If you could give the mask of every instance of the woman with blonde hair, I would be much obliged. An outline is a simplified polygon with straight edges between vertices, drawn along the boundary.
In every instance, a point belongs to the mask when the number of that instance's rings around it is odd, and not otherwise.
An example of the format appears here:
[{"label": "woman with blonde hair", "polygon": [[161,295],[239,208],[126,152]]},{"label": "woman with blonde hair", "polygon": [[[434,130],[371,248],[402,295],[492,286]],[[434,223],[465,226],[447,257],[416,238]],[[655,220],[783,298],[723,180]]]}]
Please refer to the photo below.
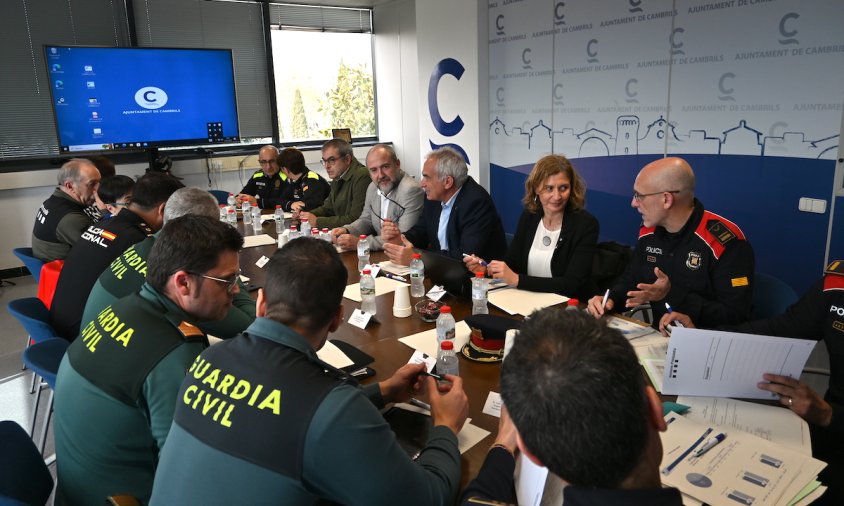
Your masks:
[{"label": "woman with blonde hair", "polygon": [[521,289],[542,292],[551,292],[583,299],[591,294],[589,287],[592,263],[599,232],[598,220],[584,209],[586,185],[567,158],[561,155],[548,155],[541,158],[534,166],[525,183],[524,210],[521,216],[512,243],[504,260],[492,260],[485,269],[481,259],[472,255],[466,257],[464,261],[468,269],[473,272],[485,270],[488,275]]}]

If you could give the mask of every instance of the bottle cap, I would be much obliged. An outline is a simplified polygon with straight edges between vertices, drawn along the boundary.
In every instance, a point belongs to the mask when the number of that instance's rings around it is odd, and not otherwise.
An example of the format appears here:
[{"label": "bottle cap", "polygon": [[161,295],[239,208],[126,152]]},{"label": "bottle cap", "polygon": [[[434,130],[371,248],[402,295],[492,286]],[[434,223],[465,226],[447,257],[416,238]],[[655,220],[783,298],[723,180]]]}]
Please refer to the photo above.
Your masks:
[{"label": "bottle cap", "polygon": [[579,301],[579,300],[575,298],[571,298],[567,301],[567,305],[570,306],[578,306],[580,302]]},{"label": "bottle cap", "polygon": [[475,273],[475,278],[484,278],[485,276],[484,272],[482,271],[478,271],[476,272]]},{"label": "bottle cap", "polygon": [[325,233],[329,232],[329,229],[328,228],[324,228],[323,227],[322,232]]},{"label": "bottle cap", "polygon": [[359,239],[366,239],[367,236],[365,235],[361,235],[360,234]]},{"label": "bottle cap", "polygon": [[224,204],[219,204],[219,207],[223,208],[227,206]]},{"label": "bottle cap", "polygon": [[292,231],[296,230],[296,226],[295,225],[291,225],[290,228],[291,232]]},{"label": "bottle cap", "polygon": [[445,340],[440,343],[441,350],[453,350],[453,345],[454,343],[450,340]]},{"label": "bottle cap", "polygon": [[412,256],[413,259],[421,259],[421,254],[419,253],[413,253]]},{"label": "bottle cap", "polygon": [[369,269],[364,269],[362,272],[362,274],[367,275],[371,274],[371,270]]},{"label": "bottle cap", "polygon": [[451,312],[451,307],[446,305],[440,308],[440,312],[441,314],[446,313],[450,314]]},{"label": "bottle cap", "polygon": [[277,209],[281,208],[281,206],[282,205],[278,204],[274,207]]}]

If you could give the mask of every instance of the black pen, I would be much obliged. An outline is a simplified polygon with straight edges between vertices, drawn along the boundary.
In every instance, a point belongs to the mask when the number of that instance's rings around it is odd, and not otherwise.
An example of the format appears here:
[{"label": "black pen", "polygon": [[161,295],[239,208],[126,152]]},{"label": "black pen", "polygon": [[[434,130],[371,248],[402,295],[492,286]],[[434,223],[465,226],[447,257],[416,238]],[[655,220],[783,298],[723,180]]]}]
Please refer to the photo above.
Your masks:
[{"label": "black pen", "polygon": [[394,280],[402,282],[406,282],[406,279],[401,276],[396,275],[385,271],[381,271],[381,274],[385,277]]},{"label": "black pen", "polygon": [[450,383],[452,382],[441,375],[425,371],[423,371],[422,374],[432,377],[438,381]]}]

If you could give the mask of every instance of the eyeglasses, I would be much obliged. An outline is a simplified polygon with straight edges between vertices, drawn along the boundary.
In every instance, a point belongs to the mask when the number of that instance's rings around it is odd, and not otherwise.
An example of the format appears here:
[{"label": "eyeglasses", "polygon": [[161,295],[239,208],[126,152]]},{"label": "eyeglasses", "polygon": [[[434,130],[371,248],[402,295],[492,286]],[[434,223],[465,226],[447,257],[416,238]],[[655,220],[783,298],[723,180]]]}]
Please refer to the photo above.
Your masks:
[{"label": "eyeglasses", "polygon": [[343,158],[347,155],[342,155],[344,156],[337,157],[333,157],[333,156],[326,159],[325,158],[321,158],[321,164],[324,166],[328,166],[332,165],[339,160]]},{"label": "eyeglasses", "polygon": [[227,293],[231,293],[234,289],[238,282],[241,272],[239,269],[233,276],[228,279],[223,279],[195,272],[189,272],[191,274],[202,277],[202,278],[215,281],[224,285]]},{"label": "eyeglasses", "polygon": [[370,202],[370,209],[373,214],[381,221],[388,220],[396,222],[401,218],[404,213],[406,209],[405,207],[379,190],[379,195],[386,199],[392,203],[396,206],[395,218],[384,218],[380,216],[378,212],[372,205]]},{"label": "eyeglasses", "polygon": [[266,160],[260,160],[261,159],[258,160],[260,165],[277,164],[277,160],[276,159]]},{"label": "eyeglasses", "polygon": [[665,193],[669,193],[676,194],[681,192],[683,190],[667,190],[661,191],[651,193],[641,194],[634,191],[632,198],[638,202],[641,203],[644,198],[650,196],[657,195]]}]

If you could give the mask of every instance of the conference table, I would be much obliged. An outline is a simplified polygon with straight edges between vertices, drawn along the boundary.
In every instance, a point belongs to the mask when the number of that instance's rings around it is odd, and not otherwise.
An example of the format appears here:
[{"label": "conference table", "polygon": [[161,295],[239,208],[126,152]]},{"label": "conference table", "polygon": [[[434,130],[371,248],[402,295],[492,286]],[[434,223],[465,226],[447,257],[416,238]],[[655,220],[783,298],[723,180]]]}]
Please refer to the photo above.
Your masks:
[{"label": "conference table", "polygon": [[[340,340],[355,346],[375,359],[370,366],[376,372],[374,376],[361,380],[362,385],[385,380],[409,360],[414,350],[397,339],[434,328],[436,323],[423,321],[414,311],[410,317],[395,318],[392,311],[393,292],[376,297],[376,322],[370,322],[364,330],[347,323],[354,310],[360,308],[360,303],[343,298],[344,321],[337,331],[327,337],[332,340]],[[472,424],[490,432],[488,436],[463,454],[461,458],[461,489],[476,476],[497,433],[498,418],[481,412],[490,391],[498,391],[500,363],[483,363],[471,361],[461,357],[459,361],[460,374],[469,403],[469,415]],[[276,244],[242,249],[240,256],[241,273],[250,278],[249,283],[261,287],[265,284],[266,270],[255,265],[262,256],[270,257],[278,249]],[[454,318],[458,322],[471,315],[471,301],[446,294],[441,300],[452,307]],[[356,251],[339,253],[348,272],[347,285],[359,282]],[[275,223],[265,221],[261,232],[276,238]],[[252,225],[238,222],[238,229],[245,235],[254,235]],[[371,252],[371,262],[375,263],[388,259],[383,252]],[[513,317],[490,305],[490,314]],[[425,279],[426,292],[432,287],[431,280]],[[420,298],[411,298],[411,304],[415,304]]]}]

